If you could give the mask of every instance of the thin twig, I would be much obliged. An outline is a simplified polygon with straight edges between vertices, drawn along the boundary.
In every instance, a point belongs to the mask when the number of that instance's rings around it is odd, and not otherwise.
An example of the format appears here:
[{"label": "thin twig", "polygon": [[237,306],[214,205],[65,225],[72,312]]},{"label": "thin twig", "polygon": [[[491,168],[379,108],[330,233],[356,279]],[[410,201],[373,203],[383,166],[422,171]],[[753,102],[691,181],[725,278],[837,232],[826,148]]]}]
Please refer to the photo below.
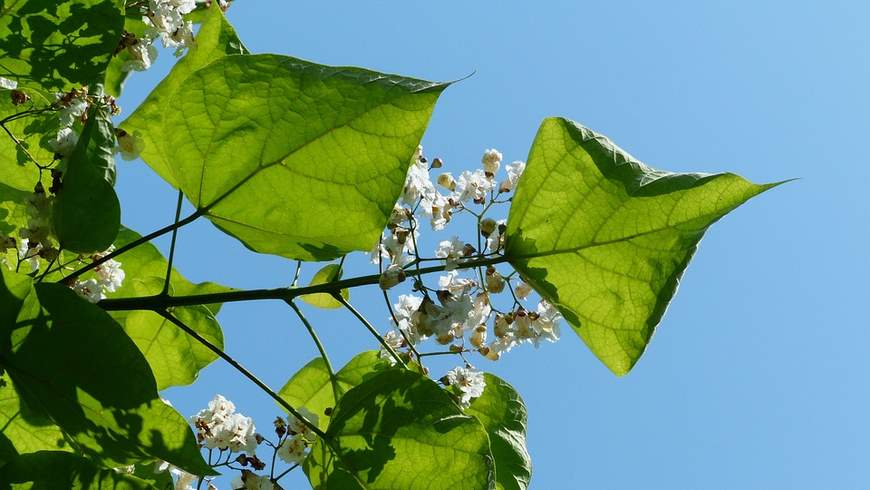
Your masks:
[{"label": "thin twig", "polygon": [[165,295],[168,294],[171,280],[173,262],[176,245],[176,240],[179,226],[178,225],[180,219],[180,215],[183,202],[183,192],[179,189],[178,194],[177,203],[174,221],[174,227],[172,230],[171,241],[164,284],[161,294]]},{"label": "thin twig", "polygon": [[299,307],[292,300],[284,300],[294,311],[308,331],[309,334],[314,342],[327,369],[332,387],[332,388],[336,404],[341,397],[341,392],[337,378],[325,349],[315,330],[304,315]]},{"label": "thin twig", "polygon": [[396,361],[400,365],[405,368],[407,368],[405,363],[395,351],[384,339],[364,316],[342,297],[340,293],[334,291],[331,295],[338,301],[356,317],[369,331],[379,342],[384,348]]},{"label": "thin twig", "polygon": [[320,437],[325,438],[325,433],[301,414],[286,401],[233,358],[221,349],[213,344],[183,322],[164,309],[156,312],[174,324],[220,357],[264,391],[280,405]]}]

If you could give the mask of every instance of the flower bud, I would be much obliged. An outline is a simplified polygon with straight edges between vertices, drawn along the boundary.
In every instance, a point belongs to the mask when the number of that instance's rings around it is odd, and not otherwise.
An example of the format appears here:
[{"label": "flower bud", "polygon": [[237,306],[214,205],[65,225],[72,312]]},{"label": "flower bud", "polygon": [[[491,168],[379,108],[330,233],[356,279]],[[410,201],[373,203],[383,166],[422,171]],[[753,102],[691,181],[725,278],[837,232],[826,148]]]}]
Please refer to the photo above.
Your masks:
[{"label": "flower bud", "polygon": [[482,348],[486,340],[487,334],[487,330],[485,325],[480,325],[474,329],[474,331],[470,339],[470,343],[477,348]]},{"label": "flower bud", "polygon": [[446,189],[451,191],[455,191],[456,187],[456,182],[451,173],[447,172],[439,175],[437,179],[437,183]]},{"label": "flower bud", "polygon": [[498,225],[496,221],[490,218],[484,218],[480,223],[480,231],[481,235],[488,238],[497,227]]},{"label": "flower bud", "polygon": [[397,264],[391,264],[380,276],[379,281],[379,285],[382,290],[387,290],[404,281],[406,277],[404,270]]},{"label": "flower bud", "polygon": [[525,299],[529,295],[532,290],[532,288],[528,283],[524,282],[520,282],[514,289],[515,294],[518,299]]},{"label": "flower bud", "polygon": [[443,161],[441,158],[437,157],[435,157],[431,165],[432,168],[441,168],[443,165]]},{"label": "flower bud", "polygon": [[499,293],[503,291],[505,286],[506,282],[499,272],[492,266],[488,266],[486,273],[486,288],[488,292],[495,293]]},{"label": "flower bud", "polygon": [[450,352],[458,353],[463,351],[463,347],[460,345],[455,344],[451,344],[449,348]]}]

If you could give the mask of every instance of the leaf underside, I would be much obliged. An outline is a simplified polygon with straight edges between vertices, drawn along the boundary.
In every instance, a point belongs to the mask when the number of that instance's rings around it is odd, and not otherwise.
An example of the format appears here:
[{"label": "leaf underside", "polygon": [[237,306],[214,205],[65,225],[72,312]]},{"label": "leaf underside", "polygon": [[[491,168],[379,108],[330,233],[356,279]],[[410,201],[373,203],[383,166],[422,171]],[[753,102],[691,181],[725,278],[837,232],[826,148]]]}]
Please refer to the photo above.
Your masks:
[{"label": "leaf underside", "polygon": [[710,225],[741,204],[777,184],[756,185],[734,174],[669,173],[645,166],[603,136],[564,118],[549,118],[542,123],[531,150],[526,169],[514,197],[507,225],[506,252],[510,262],[542,296],[554,304],[593,352],[614,374],[625,375],[642,355],[705,231]]}]

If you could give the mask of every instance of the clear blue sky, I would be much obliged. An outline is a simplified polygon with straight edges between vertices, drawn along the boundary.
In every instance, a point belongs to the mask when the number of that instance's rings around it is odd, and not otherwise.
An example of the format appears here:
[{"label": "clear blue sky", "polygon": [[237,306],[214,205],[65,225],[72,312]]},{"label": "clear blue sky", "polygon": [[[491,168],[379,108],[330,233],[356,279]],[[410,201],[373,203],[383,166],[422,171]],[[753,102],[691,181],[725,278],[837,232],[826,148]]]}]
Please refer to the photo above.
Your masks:
[{"label": "clear blue sky", "polygon": [[[618,379],[607,371],[568,328],[558,344],[516,349],[498,363],[478,363],[513,383],[528,404],[534,489],[584,488],[607,489],[742,488],[860,489],[870,487],[867,360],[870,337],[868,328],[870,208],[866,197],[870,171],[863,146],[868,136],[870,69],[870,4],[859,1],[412,2],[299,2],[237,1],[228,14],[251,51],[288,54],[327,64],[354,65],[435,80],[456,79],[476,71],[472,77],[446,90],[423,142],[431,156],[441,155],[454,171],[476,165],[484,148],[499,147],[507,160],[524,159],[539,122],[547,115],[564,115],[600,131],[650,165],[674,171],[735,171],[757,182],[802,178],[756,199],[719,222],[709,231],[648,351],[630,375]],[[276,388],[317,353],[287,307],[275,302],[226,306],[220,316],[229,351]],[[278,286],[289,282],[293,264],[280,258],[254,255],[204,221],[182,231],[176,264],[190,279],[219,281],[237,287]],[[229,397],[266,432],[279,409],[265,396],[218,361],[205,370],[195,386],[168,390],[167,395],[185,415],[193,414],[217,392]],[[145,233],[171,221],[175,194],[142,163],[122,166],[119,183],[126,224]],[[375,344],[348,314],[309,312],[337,363]],[[154,70],[133,77],[121,102],[128,114],[168,68],[173,57],[166,52]],[[351,298],[384,328],[386,315],[375,290],[354,290]],[[300,471],[284,487],[303,486]],[[369,273],[358,260],[348,273]]]}]

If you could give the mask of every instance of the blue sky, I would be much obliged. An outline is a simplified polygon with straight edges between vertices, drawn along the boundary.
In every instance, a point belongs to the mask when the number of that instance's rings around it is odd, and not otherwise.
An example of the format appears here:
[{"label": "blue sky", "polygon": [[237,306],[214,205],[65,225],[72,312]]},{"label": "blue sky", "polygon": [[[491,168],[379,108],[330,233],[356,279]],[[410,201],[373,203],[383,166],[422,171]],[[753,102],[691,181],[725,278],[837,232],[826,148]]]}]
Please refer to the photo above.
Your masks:
[{"label": "blue sky", "polygon": [[[568,328],[558,344],[516,349],[497,363],[477,363],[514,384],[529,408],[529,447],[534,461],[532,488],[660,489],[689,488],[867,488],[870,447],[867,374],[868,332],[870,207],[865,196],[870,174],[862,146],[867,141],[870,75],[870,38],[866,34],[870,5],[860,1],[561,2],[295,2],[258,0],[236,2],[228,16],[251,51],[283,53],[326,64],[353,65],[434,80],[448,80],[475,75],[449,88],[441,98],[423,142],[430,156],[440,155],[454,172],[476,165],[484,148],[497,147],[508,161],[525,158],[537,127],[545,116],[563,115],[598,130],[651,166],[677,171],[733,171],[757,182],[801,178],[755,199],[715,225],[706,236],[647,352],[630,375],[618,379],[607,371]],[[229,351],[277,389],[316,352],[303,330],[282,303],[228,304],[220,315]],[[290,281],[292,262],[251,253],[204,221],[181,231],[176,265],[192,280],[215,280],[236,287],[280,286]],[[222,393],[266,430],[280,410],[263,394],[216,361],[192,387],[170,389],[166,394],[186,416],[195,413],[216,393]],[[175,193],[140,162],[121,166],[118,185],[127,225],[143,233],[172,220]],[[376,344],[347,313],[308,311],[336,364]],[[166,52],[153,70],[133,76],[120,103],[128,115],[168,69],[173,58]],[[351,299],[384,329],[386,315],[375,289],[353,290]],[[361,259],[353,261],[347,274],[371,273]],[[285,489],[303,485],[302,473],[285,480]],[[433,372],[453,366],[433,363]]]}]

